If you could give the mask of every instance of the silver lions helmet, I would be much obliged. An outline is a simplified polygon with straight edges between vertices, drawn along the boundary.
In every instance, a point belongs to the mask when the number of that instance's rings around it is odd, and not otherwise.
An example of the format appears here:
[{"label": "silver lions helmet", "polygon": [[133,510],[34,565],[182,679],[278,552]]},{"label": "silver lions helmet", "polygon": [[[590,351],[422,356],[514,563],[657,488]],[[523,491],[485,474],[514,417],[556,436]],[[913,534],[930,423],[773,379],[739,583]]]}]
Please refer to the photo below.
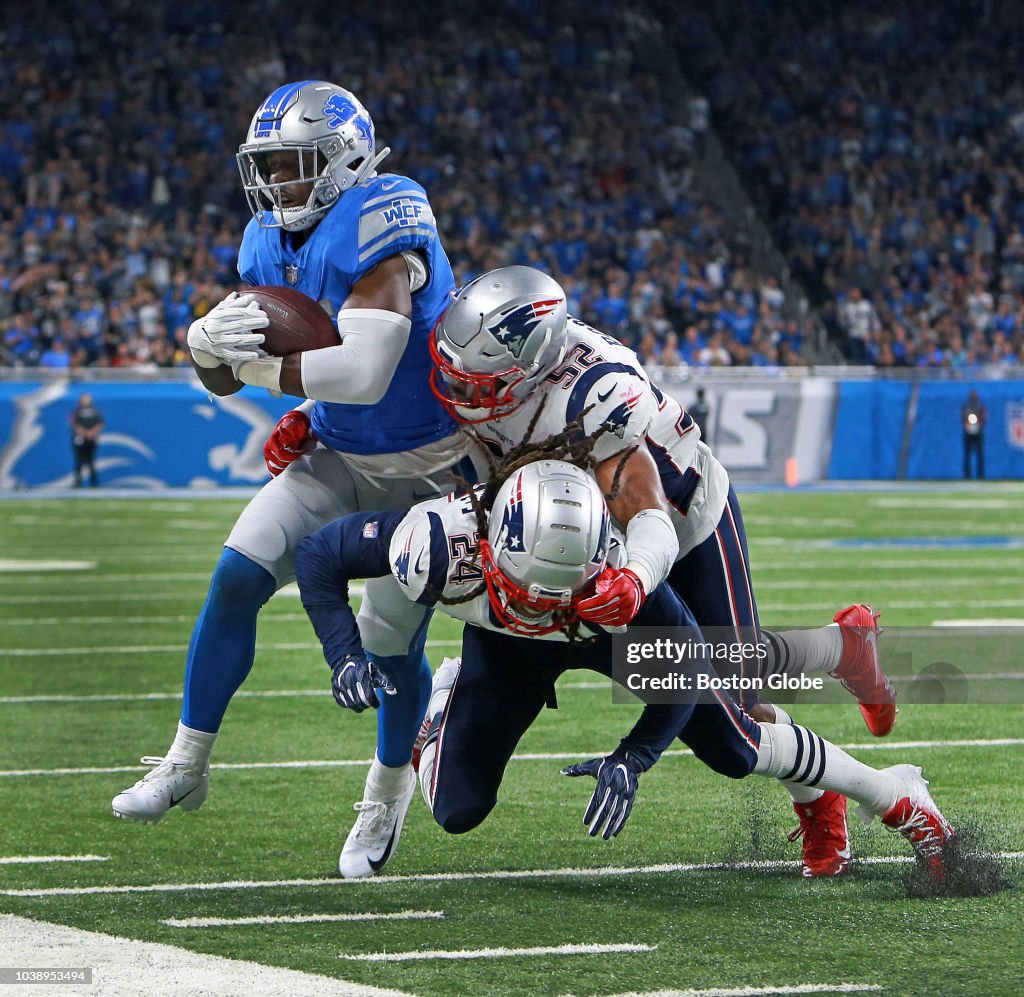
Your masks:
[{"label": "silver lions helmet", "polygon": [[535,268],[511,265],[491,271],[474,279],[458,292],[432,332],[430,347],[435,369],[431,375],[431,389],[448,412],[460,423],[477,423],[507,416],[521,405],[537,383],[559,363],[565,354],[567,313],[565,292],[555,280]]},{"label": "silver lions helmet", "polygon": [[517,634],[537,636],[563,629],[575,616],[575,603],[605,566],[610,536],[609,515],[600,487],[592,477],[574,465],[558,460],[541,460],[516,470],[498,489],[490,513],[487,537],[480,540],[481,562],[492,612],[505,627]]},{"label": "silver lions helmet", "polygon": [[372,174],[389,149],[376,153],[374,127],[369,114],[353,94],[341,87],[324,81],[303,81],[282,86],[269,95],[254,114],[245,143],[240,146],[236,158],[249,207],[261,227],[300,231],[315,224],[343,192]]}]

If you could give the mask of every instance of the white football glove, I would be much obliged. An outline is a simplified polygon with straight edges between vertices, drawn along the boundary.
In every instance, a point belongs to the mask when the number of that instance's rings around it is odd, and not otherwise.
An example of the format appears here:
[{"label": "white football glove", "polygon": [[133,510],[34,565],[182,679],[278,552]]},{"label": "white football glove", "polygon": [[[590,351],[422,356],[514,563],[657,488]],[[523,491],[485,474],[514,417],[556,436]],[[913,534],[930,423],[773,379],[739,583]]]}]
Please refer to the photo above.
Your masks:
[{"label": "white football glove", "polygon": [[233,292],[208,312],[204,317],[193,322],[187,334],[187,341],[196,364],[205,368],[213,368],[223,364],[236,365],[240,362],[259,359],[268,356],[260,347],[266,337],[254,330],[269,326],[269,319],[252,295]]}]

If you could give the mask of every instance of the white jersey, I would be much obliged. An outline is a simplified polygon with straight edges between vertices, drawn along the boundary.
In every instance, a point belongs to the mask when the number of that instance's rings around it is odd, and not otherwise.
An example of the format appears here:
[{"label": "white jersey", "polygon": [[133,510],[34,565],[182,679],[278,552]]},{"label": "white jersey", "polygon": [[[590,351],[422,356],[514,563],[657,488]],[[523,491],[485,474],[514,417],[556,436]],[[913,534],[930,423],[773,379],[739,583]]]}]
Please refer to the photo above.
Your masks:
[{"label": "white jersey", "polygon": [[479,438],[494,454],[502,456],[525,439],[530,424],[542,402],[544,407],[530,438],[536,442],[559,433],[586,410],[583,429],[588,435],[604,425],[608,430],[596,441],[594,456],[599,462],[619,454],[638,441],[645,441],[658,467],[680,545],[680,559],[714,532],[726,506],[729,484],[728,474],[701,439],[698,426],[677,402],[652,384],[635,353],[623,344],[570,317],[567,324],[568,341],[564,359],[512,414],[476,426]]},{"label": "white jersey", "polygon": [[[469,498],[461,493],[419,503],[410,510],[393,534],[389,548],[389,558],[392,574],[408,598],[423,605],[434,606],[456,619],[494,631],[509,632],[492,613],[479,560],[478,523]],[[615,568],[624,566],[626,559],[621,534],[613,529],[607,563]],[[605,628],[595,631],[582,622],[579,633],[582,638],[604,632],[623,632],[625,628]],[[480,590],[471,600],[446,605],[440,599],[461,599],[476,590]],[[566,641],[566,636],[557,630],[542,639]]]}]

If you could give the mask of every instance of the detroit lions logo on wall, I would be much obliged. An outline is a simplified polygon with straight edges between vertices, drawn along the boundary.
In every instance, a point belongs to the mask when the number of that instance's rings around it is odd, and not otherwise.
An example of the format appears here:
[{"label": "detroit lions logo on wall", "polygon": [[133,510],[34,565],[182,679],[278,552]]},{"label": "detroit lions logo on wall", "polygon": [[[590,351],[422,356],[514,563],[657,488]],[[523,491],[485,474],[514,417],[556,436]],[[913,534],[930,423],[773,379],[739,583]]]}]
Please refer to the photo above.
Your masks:
[{"label": "detroit lions logo on wall", "polygon": [[531,302],[517,307],[502,316],[498,323],[488,328],[490,333],[518,359],[529,336],[543,317],[551,313],[561,302],[561,298]]}]

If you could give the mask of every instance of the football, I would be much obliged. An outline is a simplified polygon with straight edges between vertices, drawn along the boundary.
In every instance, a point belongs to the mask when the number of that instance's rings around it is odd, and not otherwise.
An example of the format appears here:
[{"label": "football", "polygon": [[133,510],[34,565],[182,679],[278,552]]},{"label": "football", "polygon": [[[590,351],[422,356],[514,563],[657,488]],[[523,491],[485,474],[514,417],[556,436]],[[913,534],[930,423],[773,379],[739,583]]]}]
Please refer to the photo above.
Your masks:
[{"label": "football", "polygon": [[254,296],[269,319],[269,326],[260,331],[266,336],[262,348],[269,354],[280,357],[303,351],[319,349],[339,344],[340,340],[335,323],[319,304],[309,296],[293,288],[281,286],[259,286],[242,291]]}]

